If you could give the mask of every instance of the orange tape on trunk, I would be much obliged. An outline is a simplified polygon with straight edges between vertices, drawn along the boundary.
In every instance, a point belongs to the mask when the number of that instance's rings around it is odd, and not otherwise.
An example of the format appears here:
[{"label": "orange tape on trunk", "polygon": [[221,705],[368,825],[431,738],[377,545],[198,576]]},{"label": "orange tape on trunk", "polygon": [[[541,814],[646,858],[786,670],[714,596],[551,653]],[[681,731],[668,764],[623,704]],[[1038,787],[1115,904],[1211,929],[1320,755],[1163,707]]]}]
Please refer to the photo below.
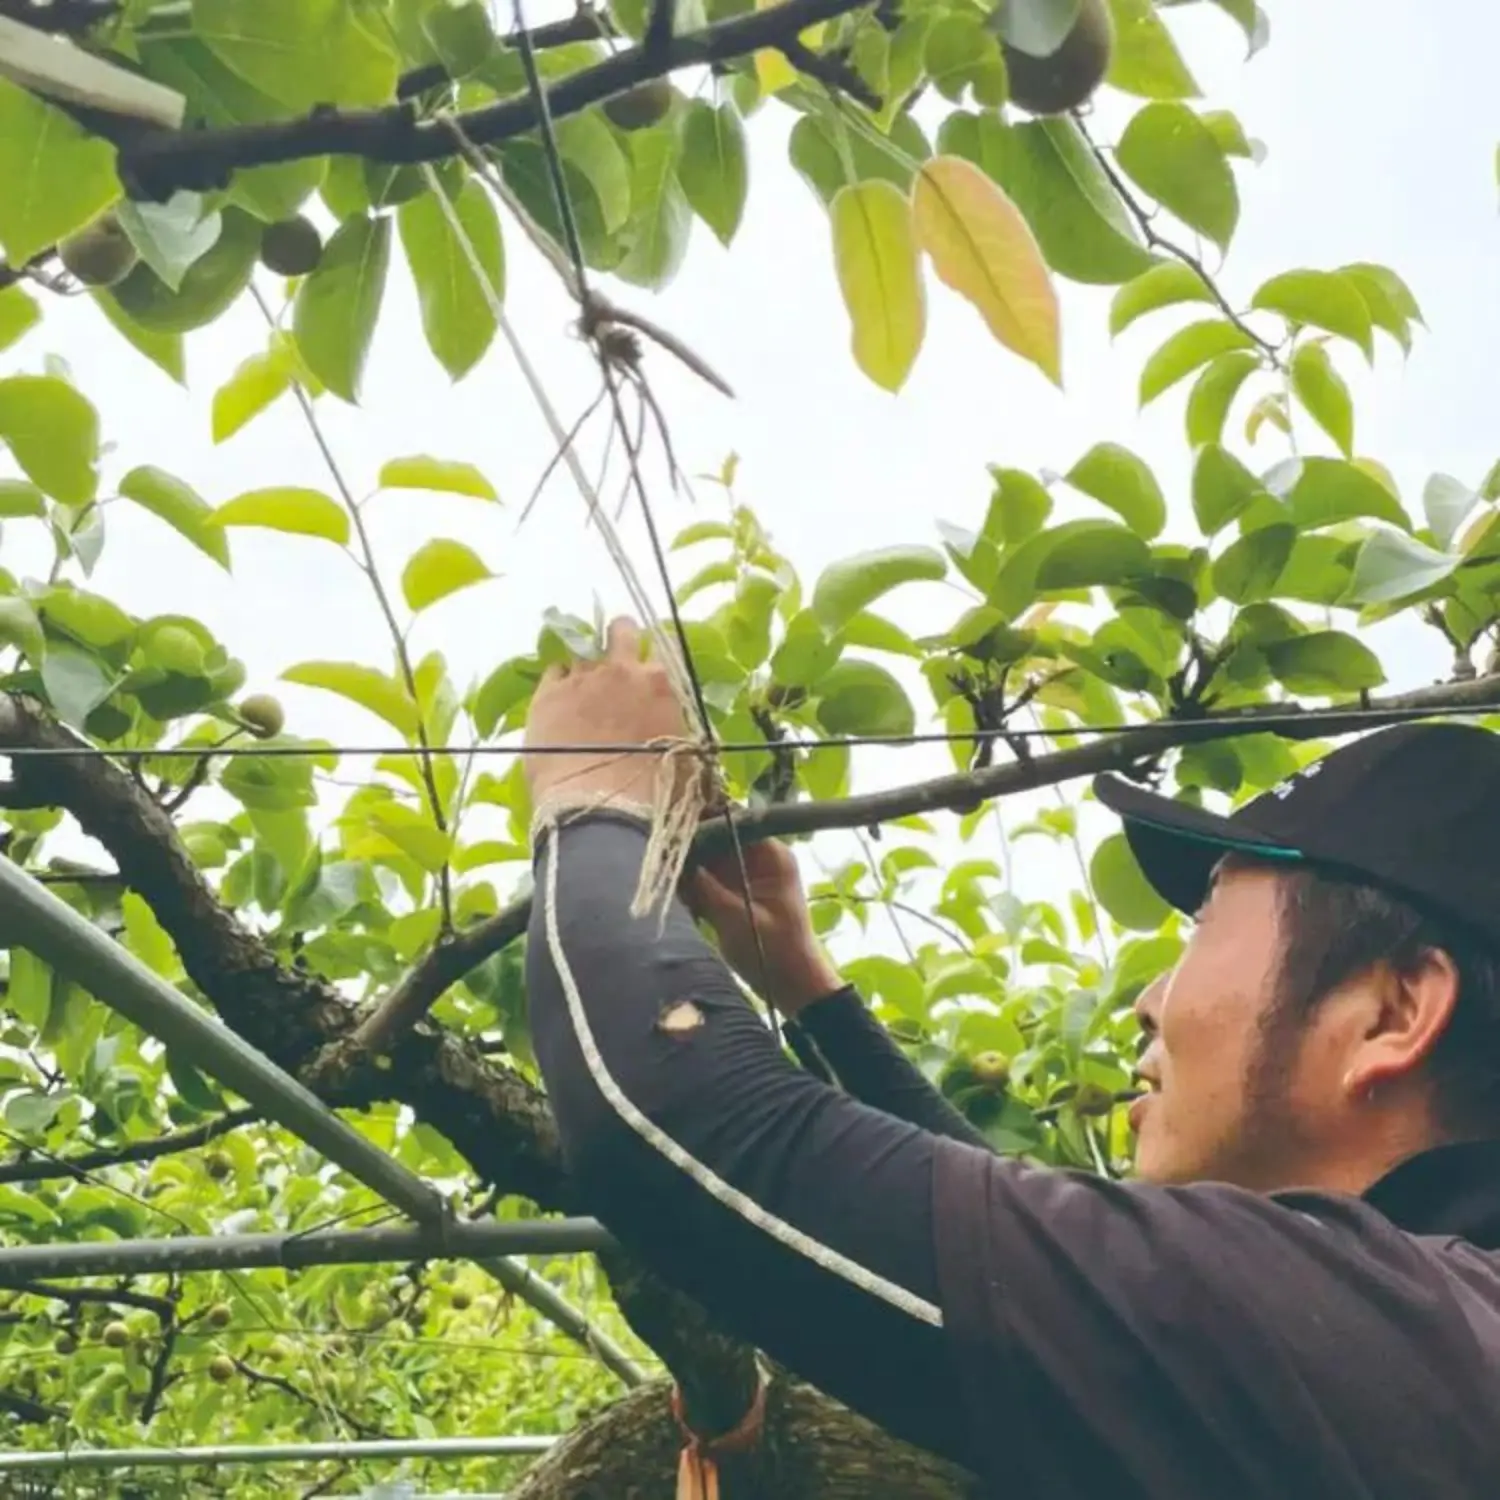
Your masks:
[{"label": "orange tape on trunk", "polygon": [[766,1387],[762,1380],[751,1407],[734,1429],[706,1443],[688,1426],[684,1414],[680,1389],[674,1386],[671,1399],[671,1410],[685,1441],[679,1460],[676,1500],[721,1500],[717,1460],[723,1457],[753,1451],[760,1441],[764,1427]]}]

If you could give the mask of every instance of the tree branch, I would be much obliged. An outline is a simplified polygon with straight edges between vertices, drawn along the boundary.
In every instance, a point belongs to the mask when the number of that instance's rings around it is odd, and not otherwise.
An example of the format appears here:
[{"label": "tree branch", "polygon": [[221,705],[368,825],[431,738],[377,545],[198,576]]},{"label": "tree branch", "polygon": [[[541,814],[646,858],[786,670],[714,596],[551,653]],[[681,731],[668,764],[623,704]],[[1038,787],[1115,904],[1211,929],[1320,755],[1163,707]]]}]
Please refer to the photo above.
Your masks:
[{"label": "tree branch", "polygon": [[[458,151],[456,134],[442,120],[423,121],[409,102],[381,109],[358,111],[318,110],[295,120],[197,131],[131,130],[124,135],[102,123],[119,148],[118,169],[131,195],[163,202],[179,189],[212,189],[225,183],[234,169],[328,155],[357,155],[377,162],[410,163],[445,159]],[[657,51],[635,46],[556,82],[546,92],[551,117],[560,120],[651,79],[688,66],[721,62],[767,48],[782,49],[807,27],[860,9],[868,0],[787,0],[781,4],[674,37]],[[455,116],[467,137],[477,145],[494,144],[533,129],[539,121],[535,102],[528,94]]]},{"label": "tree branch", "polygon": [[[145,900],[172,939],[192,982],[234,1030],[289,1071],[305,1077],[308,1063],[351,1037],[361,1013],[331,984],[311,972],[288,968],[219,901],[183,847],[169,817],[142,786],[26,699],[0,693],[0,756],[10,747],[44,747],[47,756],[13,757],[17,805],[62,807],[111,854],[125,882]],[[354,1066],[327,1076],[321,1090],[330,1103],[355,1107],[396,1099],[451,1143],[483,1179],[529,1199],[545,1211],[582,1212],[564,1171],[554,1122],[543,1094],[519,1074],[484,1057],[474,1045],[429,1024],[407,1030],[378,1066]],[[734,1347],[739,1387],[754,1368],[754,1351],[719,1340],[704,1355],[709,1370],[723,1371]],[[695,1377],[695,1341],[683,1336],[674,1343],[669,1369],[685,1385],[707,1386],[710,1377]],[[702,1316],[693,1304],[642,1275],[640,1284],[681,1308],[680,1322],[690,1329]]]},{"label": "tree branch", "polygon": [[1251,327],[1230,303],[1199,257],[1159,233],[1155,228],[1148,213],[1126,183],[1105,151],[1093,139],[1081,114],[1075,110],[1073,119],[1100,167],[1140,228],[1149,246],[1164,252],[1191,268],[1199,277],[1226,318],[1257,345],[1277,369],[1283,369],[1283,362],[1276,346]]},{"label": "tree branch", "polygon": [[[529,28],[525,34],[532,48],[541,51],[589,41],[617,37],[619,33],[608,15],[582,6],[575,15],[566,19]],[[453,81],[447,69],[440,63],[431,63],[407,72],[398,81],[396,93],[397,100],[406,100],[434,88],[445,86]],[[499,38],[506,47],[514,48],[519,44],[521,33],[513,31]]]},{"label": "tree branch", "polygon": [[21,1159],[0,1163],[0,1183],[28,1182],[67,1176],[82,1177],[93,1171],[121,1164],[148,1161],[198,1148],[227,1133],[259,1118],[257,1111],[245,1108],[229,1112],[207,1123],[116,1148],[103,1148],[76,1156],[33,1160]]},{"label": "tree branch", "polygon": [[[1318,738],[1330,727],[1301,704],[1272,703],[1193,719],[1169,719],[1133,732],[1101,736],[1070,748],[850,798],[774,805],[735,814],[735,827],[744,842],[825,831],[860,828],[922,813],[971,810],[984,801],[1126,768],[1171,749],[1259,732],[1275,732],[1289,739]],[[522,935],[529,921],[530,899],[525,897],[433,948],[355,1030],[353,1041],[384,1050],[472,968]],[[1370,702],[1357,728],[1372,728],[1411,713],[1478,706],[1500,708],[1500,674],[1450,683]],[[730,836],[722,818],[706,822],[697,842],[700,852],[724,846]]]},{"label": "tree branch", "polygon": [[162,1318],[168,1317],[173,1311],[173,1304],[164,1298],[123,1288],[84,1286],[60,1286],[45,1282],[24,1282],[7,1288],[8,1292],[18,1295],[32,1296],[61,1302],[73,1307],[89,1304],[128,1306],[151,1312]]}]

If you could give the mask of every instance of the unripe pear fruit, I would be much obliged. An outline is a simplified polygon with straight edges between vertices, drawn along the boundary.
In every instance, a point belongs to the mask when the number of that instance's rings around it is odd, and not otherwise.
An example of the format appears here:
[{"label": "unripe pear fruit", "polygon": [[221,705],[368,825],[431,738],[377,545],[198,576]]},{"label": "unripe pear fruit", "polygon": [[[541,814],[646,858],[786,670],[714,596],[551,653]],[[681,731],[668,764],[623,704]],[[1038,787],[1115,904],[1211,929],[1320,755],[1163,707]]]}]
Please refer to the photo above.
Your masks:
[{"label": "unripe pear fruit", "polygon": [[462,1288],[457,1288],[451,1293],[450,1304],[455,1311],[464,1312],[473,1306],[473,1300],[471,1294]]},{"label": "unripe pear fruit", "polygon": [[1047,57],[1037,57],[1001,42],[1007,70],[1010,102],[1036,115],[1062,114],[1080,107],[1090,99],[1104,79],[1111,63],[1115,29],[1106,0],[1082,0],[1074,25],[1057,50]]},{"label": "unripe pear fruit", "polygon": [[80,282],[90,287],[110,287],[123,280],[139,262],[139,253],[114,214],[105,214],[61,241],[57,248],[62,265]]},{"label": "unripe pear fruit", "polygon": [[130,1342],[130,1332],[128,1327],[123,1321],[113,1321],[105,1326],[102,1336],[103,1341],[109,1348],[122,1349],[128,1346]]},{"label": "unripe pear fruit", "polygon": [[70,1333],[64,1332],[57,1336],[53,1346],[56,1353],[65,1357],[71,1355],[76,1351],[78,1346],[76,1337]]},{"label": "unripe pear fruit", "polygon": [[606,117],[621,130],[634,131],[649,128],[662,120],[670,110],[674,96],[674,88],[664,79],[656,79],[642,83],[623,93],[606,100],[603,107]]},{"label": "unripe pear fruit", "polygon": [[1003,1086],[1008,1082],[1010,1075],[1010,1060],[1004,1055],[995,1051],[987,1051],[977,1055],[972,1062],[972,1069],[975,1079],[982,1084],[992,1087]]},{"label": "unripe pear fruit", "polygon": [[233,1169],[233,1163],[226,1153],[216,1151],[209,1153],[205,1159],[204,1165],[207,1173],[213,1180],[222,1181],[230,1175]]},{"label": "unripe pear fruit", "polygon": [[1114,1108],[1115,1098],[1111,1091],[1096,1083],[1088,1082],[1080,1086],[1072,1101],[1072,1107],[1075,1113],[1081,1117],[1096,1117],[1106,1115]]},{"label": "unripe pear fruit", "polygon": [[220,1384],[225,1384],[233,1378],[236,1372],[236,1367],[233,1360],[229,1356],[221,1354],[213,1357],[208,1366],[208,1373],[211,1379]]},{"label": "unripe pear fruit", "polygon": [[320,262],[323,250],[322,239],[316,226],[304,216],[299,215],[267,226],[262,235],[260,254],[261,263],[276,274],[292,277],[305,275],[315,270]]},{"label": "unripe pear fruit", "polygon": [[216,1329],[226,1328],[232,1320],[232,1310],[227,1304],[219,1303],[212,1306],[206,1314],[206,1321],[209,1327]]},{"label": "unripe pear fruit", "polygon": [[239,716],[251,733],[258,738],[267,739],[276,736],[284,728],[285,714],[279,700],[269,694],[253,694],[242,700],[237,709]]}]

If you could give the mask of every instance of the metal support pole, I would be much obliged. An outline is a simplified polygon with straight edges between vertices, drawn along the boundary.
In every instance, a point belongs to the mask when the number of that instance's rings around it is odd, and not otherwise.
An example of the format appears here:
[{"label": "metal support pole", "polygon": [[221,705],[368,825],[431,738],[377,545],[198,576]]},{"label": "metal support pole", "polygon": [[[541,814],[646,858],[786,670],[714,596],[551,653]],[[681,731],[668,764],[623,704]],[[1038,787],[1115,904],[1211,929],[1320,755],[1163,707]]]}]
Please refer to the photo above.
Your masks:
[{"label": "metal support pole", "polygon": [[508,1291],[519,1297],[568,1336],[574,1339],[593,1354],[629,1387],[642,1385],[648,1378],[620,1344],[596,1327],[585,1315],[562,1296],[550,1282],[519,1262],[503,1258],[478,1260],[479,1265],[490,1274]]},{"label": "metal support pole", "polygon": [[34,1470],[117,1469],[135,1467],[190,1467],[210,1465],[388,1461],[401,1459],[442,1460],[545,1454],[559,1439],[554,1435],[416,1440],[383,1440],[238,1446],[226,1445],[181,1448],[26,1450],[0,1451],[0,1472]]},{"label": "metal support pole", "polygon": [[[0,1246],[0,1287],[43,1278],[156,1274],[179,1272],[273,1268],[295,1269],[326,1265],[386,1263],[433,1259],[484,1259],[499,1254],[566,1254],[601,1250],[613,1242],[593,1219],[455,1222],[434,1226],[396,1226],[357,1230],[186,1237],[172,1236],[130,1240]],[[551,1317],[560,1309],[540,1309]]]},{"label": "metal support pole", "polygon": [[173,1050],[179,1057],[226,1084],[270,1119],[281,1124],[414,1220],[435,1224],[447,1216],[445,1201],[433,1188],[346,1123],[297,1080],[167,983],[67,904],[6,859],[0,857],[0,933],[7,944],[26,947]]}]

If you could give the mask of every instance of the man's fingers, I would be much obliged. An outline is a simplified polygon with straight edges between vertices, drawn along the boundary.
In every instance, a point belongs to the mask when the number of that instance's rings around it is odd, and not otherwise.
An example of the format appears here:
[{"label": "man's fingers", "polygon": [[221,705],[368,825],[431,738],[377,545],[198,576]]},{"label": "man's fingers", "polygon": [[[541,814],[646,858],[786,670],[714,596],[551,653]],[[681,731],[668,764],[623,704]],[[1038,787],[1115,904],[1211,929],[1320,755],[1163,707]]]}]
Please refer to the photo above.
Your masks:
[{"label": "man's fingers", "polygon": [[614,659],[628,661],[640,661],[641,631],[636,622],[628,616],[621,616],[612,621],[608,629],[606,654]]}]

